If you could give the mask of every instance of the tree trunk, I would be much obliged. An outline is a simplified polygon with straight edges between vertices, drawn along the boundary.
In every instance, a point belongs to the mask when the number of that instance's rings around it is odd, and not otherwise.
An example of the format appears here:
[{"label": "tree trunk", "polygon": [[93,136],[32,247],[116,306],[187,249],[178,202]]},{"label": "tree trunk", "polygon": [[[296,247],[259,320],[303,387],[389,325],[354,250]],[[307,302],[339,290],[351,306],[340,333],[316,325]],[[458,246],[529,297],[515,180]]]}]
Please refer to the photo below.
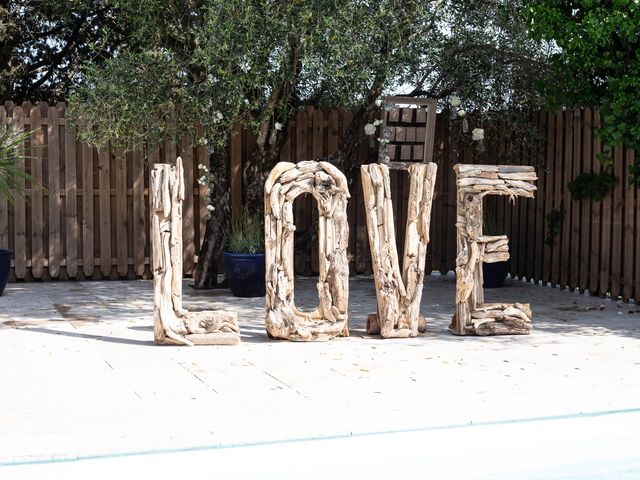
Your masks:
[{"label": "tree trunk", "polygon": [[[262,218],[264,211],[264,188],[265,182],[270,172],[278,161],[280,156],[280,152],[287,138],[285,134],[279,134],[274,144],[264,143],[258,143],[257,147],[251,154],[243,169],[244,197],[246,207],[252,215],[258,218]],[[265,136],[270,133],[266,131]]]},{"label": "tree trunk", "polygon": [[[212,159],[211,171],[216,173],[216,181],[211,194],[212,204],[215,208],[206,226],[205,240],[200,251],[195,273],[194,288],[215,288],[217,284],[217,262],[223,248],[223,235],[229,223],[228,192],[229,185],[228,176],[228,151],[215,155]],[[243,171],[243,182],[244,204],[255,217],[260,218],[264,215],[263,199],[265,182],[271,170],[279,160],[281,150],[287,139],[288,128],[281,132],[275,132],[275,141],[271,143],[274,125],[267,121],[262,126],[257,139],[257,147],[251,154],[245,164]],[[338,152],[326,158],[312,160],[325,160],[334,165],[345,174],[350,189],[354,185],[360,165],[358,151],[362,142],[367,139],[363,134],[364,125],[372,121],[375,113],[373,106],[381,91],[382,81],[376,81],[368,94],[365,104],[358,108],[354,114],[351,124],[342,138]],[[376,162],[377,150],[372,149],[369,162]],[[294,163],[304,159],[293,159]]]},{"label": "tree trunk", "polygon": [[225,149],[214,152],[211,156],[210,171],[213,177],[209,185],[210,190],[209,197],[214,210],[209,210],[209,217],[206,222],[205,237],[199,252],[198,260],[194,274],[194,289],[209,289],[218,287],[217,279],[219,258],[224,248],[224,236],[229,227],[229,171],[229,152]]},{"label": "tree trunk", "polygon": [[[343,172],[347,179],[350,191],[355,184],[361,164],[358,153],[363,141],[369,141],[364,134],[364,126],[368,123],[372,123],[377,112],[374,106],[376,100],[381,93],[381,84],[377,80],[367,96],[366,103],[358,108],[355,112],[349,127],[345,132],[341,139],[339,149],[335,154],[331,156],[326,160],[333,164]],[[375,163],[377,160],[377,148],[368,148],[367,163]]]}]

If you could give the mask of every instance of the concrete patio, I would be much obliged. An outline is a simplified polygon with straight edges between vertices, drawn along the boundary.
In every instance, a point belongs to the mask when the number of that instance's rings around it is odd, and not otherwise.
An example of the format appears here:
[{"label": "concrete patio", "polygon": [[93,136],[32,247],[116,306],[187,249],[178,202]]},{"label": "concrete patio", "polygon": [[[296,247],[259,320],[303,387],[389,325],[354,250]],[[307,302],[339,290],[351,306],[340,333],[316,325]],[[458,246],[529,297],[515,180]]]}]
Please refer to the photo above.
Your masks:
[{"label": "concrete patio", "polygon": [[[11,284],[0,300],[0,386],[0,478],[19,478],[2,474],[51,461],[144,455],[242,445],[268,445],[284,441],[358,436],[383,432],[407,432],[477,424],[489,425],[617,414],[620,425],[640,426],[640,307],[511,280],[504,289],[486,291],[487,301],[529,301],[534,311],[534,334],[522,337],[454,337],[446,331],[453,310],[454,276],[431,276],[426,281],[421,308],[428,320],[428,333],[414,339],[380,340],[364,333],[365,314],[375,311],[375,295],[372,278],[356,278],[351,280],[350,313],[351,337],[324,343],[293,343],[268,339],[263,324],[263,299],[237,299],[225,291],[196,291],[185,285],[184,304],[189,309],[236,308],[243,342],[236,347],[156,347],[152,341],[152,290],[150,281],[112,282],[64,282]],[[316,302],[314,279],[296,280],[297,305],[308,308]],[[624,444],[639,438],[635,426],[626,435]]]}]

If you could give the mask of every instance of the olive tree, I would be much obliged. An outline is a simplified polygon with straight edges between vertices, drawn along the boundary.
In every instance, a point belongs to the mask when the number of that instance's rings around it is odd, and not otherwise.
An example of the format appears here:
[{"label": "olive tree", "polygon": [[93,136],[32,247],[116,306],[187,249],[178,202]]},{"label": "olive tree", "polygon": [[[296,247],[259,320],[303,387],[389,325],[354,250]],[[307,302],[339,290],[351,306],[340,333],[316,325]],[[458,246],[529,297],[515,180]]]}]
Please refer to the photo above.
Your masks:
[{"label": "olive tree", "polygon": [[11,100],[17,103],[25,100],[54,102],[65,99],[69,89],[73,83],[83,62],[90,60],[97,63],[108,57],[127,40],[129,28],[127,22],[121,22],[114,4],[108,0],[67,0],[63,2],[58,0],[0,0],[0,100]]},{"label": "olive tree", "polygon": [[195,275],[197,288],[214,282],[215,264],[227,218],[225,202],[228,143],[235,124],[240,124],[256,132],[256,147],[244,170],[246,203],[255,211],[261,211],[263,179],[275,162],[286,139],[284,125],[305,105],[339,106],[354,109],[353,122],[340,141],[339,150],[330,160],[353,178],[355,152],[361,142],[363,127],[374,119],[377,98],[386,93],[402,93],[447,99],[452,93],[460,96],[467,108],[495,109],[510,105],[520,105],[525,91],[529,104],[538,100],[530,94],[531,79],[543,72],[544,55],[525,34],[523,19],[505,2],[461,2],[442,0],[251,0],[150,0],[144,3],[132,0],[112,0],[122,21],[126,21],[132,34],[127,46],[105,62],[89,62],[70,101],[70,109],[83,139],[98,146],[109,142],[126,146],[158,141],[172,134],[165,126],[170,115],[178,127],[174,134],[191,133],[212,152],[212,166],[208,181],[214,208],[207,223],[206,238]]}]

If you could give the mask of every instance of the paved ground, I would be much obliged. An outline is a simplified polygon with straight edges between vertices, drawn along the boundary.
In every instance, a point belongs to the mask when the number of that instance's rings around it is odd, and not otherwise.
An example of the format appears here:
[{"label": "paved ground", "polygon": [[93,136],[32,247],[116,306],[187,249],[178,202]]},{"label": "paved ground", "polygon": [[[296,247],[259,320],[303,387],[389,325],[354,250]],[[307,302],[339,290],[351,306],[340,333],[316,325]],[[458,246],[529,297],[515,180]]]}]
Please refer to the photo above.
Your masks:
[{"label": "paved ground", "polygon": [[[0,300],[0,478],[3,465],[85,457],[247,444],[285,440],[439,428],[482,423],[526,422],[544,417],[573,418],[578,414],[640,413],[640,307],[514,281],[501,290],[487,290],[487,300],[531,302],[534,313],[534,334],[524,337],[458,338],[446,331],[453,308],[454,277],[433,276],[427,279],[421,308],[428,320],[428,333],[415,339],[381,340],[364,334],[365,315],[376,310],[372,279],[358,278],[351,281],[350,313],[351,337],[324,343],[296,343],[268,340],[263,325],[263,299],[235,299],[225,291],[199,292],[185,286],[185,307],[193,309],[238,308],[243,343],[234,347],[160,347],[152,343],[151,282],[13,283]],[[314,280],[302,279],[296,281],[298,305],[310,307],[314,301]]]}]

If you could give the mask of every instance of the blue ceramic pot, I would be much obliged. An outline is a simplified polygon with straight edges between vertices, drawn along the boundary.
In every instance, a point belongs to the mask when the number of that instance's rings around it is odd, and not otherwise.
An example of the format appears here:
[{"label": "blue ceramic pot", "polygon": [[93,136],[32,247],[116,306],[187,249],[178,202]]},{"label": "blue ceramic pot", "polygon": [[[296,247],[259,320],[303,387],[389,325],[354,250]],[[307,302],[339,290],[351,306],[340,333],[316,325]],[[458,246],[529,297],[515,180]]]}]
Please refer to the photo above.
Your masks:
[{"label": "blue ceramic pot", "polygon": [[4,249],[0,249],[0,295],[2,295],[5,289],[9,275],[10,271],[11,258],[13,252],[9,250]]},{"label": "blue ceramic pot", "polygon": [[502,262],[490,263],[483,263],[483,288],[498,288],[502,286],[509,270],[507,260]]},{"label": "blue ceramic pot", "polygon": [[224,254],[226,276],[231,290],[234,295],[240,297],[256,297],[265,296],[265,254],[238,254],[226,252]]}]

